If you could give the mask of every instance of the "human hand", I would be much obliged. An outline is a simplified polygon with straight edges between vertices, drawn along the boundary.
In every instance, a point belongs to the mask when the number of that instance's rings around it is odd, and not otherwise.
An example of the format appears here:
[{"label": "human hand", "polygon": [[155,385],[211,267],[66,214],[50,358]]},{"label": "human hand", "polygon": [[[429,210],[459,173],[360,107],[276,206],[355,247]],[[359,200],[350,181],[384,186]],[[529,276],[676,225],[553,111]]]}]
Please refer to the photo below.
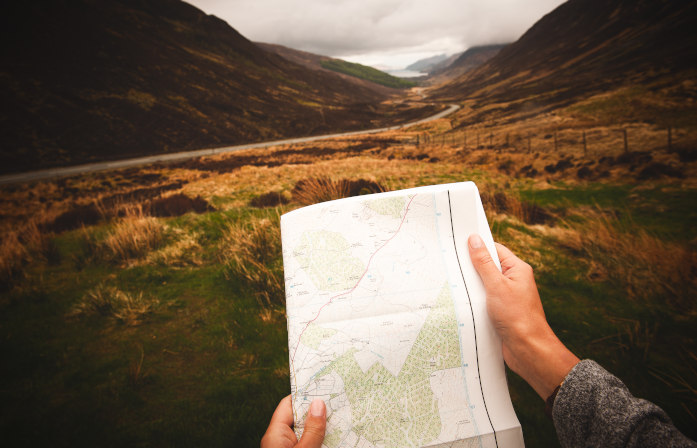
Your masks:
[{"label": "human hand", "polygon": [[525,379],[542,398],[547,399],[579,360],[573,353],[569,351],[557,337],[547,322],[530,265],[522,261],[503,245],[497,243],[496,247],[502,270],[497,267],[479,235],[473,234],[469,239],[470,258],[484,285],[487,299],[487,310],[497,332],[502,339],[504,360],[511,369]]},{"label": "human hand", "polygon": [[272,417],[268,428],[261,441],[261,448],[320,448],[324,439],[326,426],[326,404],[320,399],[316,399],[312,402],[306,418],[305,425],[301,439],[298,441],[292,428],[293,422],[293,416],[291,404],[291,397],[289,395],[281,400]]}]

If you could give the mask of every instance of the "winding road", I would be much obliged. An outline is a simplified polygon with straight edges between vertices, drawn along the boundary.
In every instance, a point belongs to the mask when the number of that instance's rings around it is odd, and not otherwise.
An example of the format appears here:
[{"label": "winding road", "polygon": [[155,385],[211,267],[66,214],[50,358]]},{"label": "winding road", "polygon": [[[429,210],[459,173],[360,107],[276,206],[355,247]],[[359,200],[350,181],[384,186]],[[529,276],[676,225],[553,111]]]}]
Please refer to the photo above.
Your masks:
[{"label": "winding road", "polygon": [[140,157],[113,161],[101,162],[27,172],[0,176],[0,184],[22,183],[32,181],[49,179],[92,172],[99,171],[125,168],[161,162],[168,162],[243,150],[310,142],[341,137],[371,134],[394,130],[403,129],[445,117],[458,110],[461,106],[451,103],[448,108],[432,116],[402,125],[365,130],[279,140],[249,144],[197,150]]}]

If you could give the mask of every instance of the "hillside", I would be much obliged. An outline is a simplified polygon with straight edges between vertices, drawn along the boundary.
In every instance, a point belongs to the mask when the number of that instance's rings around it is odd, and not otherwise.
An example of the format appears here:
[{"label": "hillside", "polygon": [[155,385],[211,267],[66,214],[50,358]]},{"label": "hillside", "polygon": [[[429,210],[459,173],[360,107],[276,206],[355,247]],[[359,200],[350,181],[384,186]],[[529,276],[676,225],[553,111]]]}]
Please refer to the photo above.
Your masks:
[{"label": "hillside", "polygon": [[347,81],[358,85],[364,88],[370,89],[385,95],[393,95],[399,91],[392,88],[350,75],[334,71],[323,67],[322,62],[333,58],[287,47],[281,45],[265,43],[255,42],[256,45],[269,52],[275,53],[287,60],[313,70],[323,71],[340,77]]},{"label": "hillside", "polygon": [[445,54],[441,54],[433,56],[427,58],[421,59],[413,63],[406,67],[406,70],[409,70],[421,72],[428,72],[433,69],[433,67],[445,61],[450,58]]},{"label": "hillside", "polygon": [[[575,101],[624,85],[642,84],[656,91],[664,87],[678,85],[684,80],[692,79],[697,68],[697,1],[663,2],[648,0],[569,0],[541,19],[517,41],[502,50],[486,64],[435,90],[433,94],[447,101],[467,99],[479,101],[480,105],[488,103],[500,103],[510,110],[537,110],[571,104]],[[472,116],[471,121],[485,119],[487,115]],[[688,87],[688,94],[694,96],[694,89]],[[675,98],[686,93],[679,89]]]},{"label": "hillside", "polygon": [[392,88],[402,89],[416,86],[416,83],[399,78],[371,67],[356,63],[335,59],[321,60],[322,67],[340,73],[346,74],[361,79]]},{"label": "hillside", "polygon": [[350,82],[332,73],[308,69],[257,47],[220,19],[205,14],[191,5],[175,0],[95,0],[45,1],[17,2],[3,14],[2,113],[2,149],[0,153],[0,172],[11,172],[147,154],[168,152],[370,127],[397,119],[390,111],[379,110],[378,104],[387,98],[387,92]]},{"label": "hillside", "polygon": [[508,44],[496,44],[492,45],[478,46],[467,49],[447,65],[439,66],[434,66],[430,72],[431,78],[430,82],[432,85],[454,79],[458,78],[466,73],[479,67],[484,64],[498,54],[500,50]]}]

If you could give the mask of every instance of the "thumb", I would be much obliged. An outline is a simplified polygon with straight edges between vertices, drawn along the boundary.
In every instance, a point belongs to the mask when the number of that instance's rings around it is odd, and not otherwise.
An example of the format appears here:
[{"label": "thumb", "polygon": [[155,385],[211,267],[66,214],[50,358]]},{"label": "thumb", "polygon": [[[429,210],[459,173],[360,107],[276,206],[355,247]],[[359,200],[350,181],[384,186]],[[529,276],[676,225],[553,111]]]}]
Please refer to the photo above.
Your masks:
[{"label": "thumb", "polygon": [[302,436],[296,448],[320,448],[324,439],[326,427],[326,404],[320,399],[315,399],[311,404],[305,422],[305,424]]},{"label": "thumb", "polygon": [[470,258],[476,270],[480,276],[486,290],[488,291],[499,281],[504,277],[496,265],[491,255],[485,245],[481,237],[477,234],[471,234],[468,240]]}]

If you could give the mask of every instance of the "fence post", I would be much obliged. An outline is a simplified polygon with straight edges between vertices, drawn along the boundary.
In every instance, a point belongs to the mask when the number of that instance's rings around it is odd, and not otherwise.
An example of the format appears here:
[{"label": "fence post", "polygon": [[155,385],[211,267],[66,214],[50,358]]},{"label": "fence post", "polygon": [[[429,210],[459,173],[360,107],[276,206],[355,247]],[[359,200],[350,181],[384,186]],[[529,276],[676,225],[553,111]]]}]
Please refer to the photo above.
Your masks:
[{"label": "fence post", "polygon": [[531,153],[531,141],[530,132],[527,133],[528,152],[529,153]]}]

